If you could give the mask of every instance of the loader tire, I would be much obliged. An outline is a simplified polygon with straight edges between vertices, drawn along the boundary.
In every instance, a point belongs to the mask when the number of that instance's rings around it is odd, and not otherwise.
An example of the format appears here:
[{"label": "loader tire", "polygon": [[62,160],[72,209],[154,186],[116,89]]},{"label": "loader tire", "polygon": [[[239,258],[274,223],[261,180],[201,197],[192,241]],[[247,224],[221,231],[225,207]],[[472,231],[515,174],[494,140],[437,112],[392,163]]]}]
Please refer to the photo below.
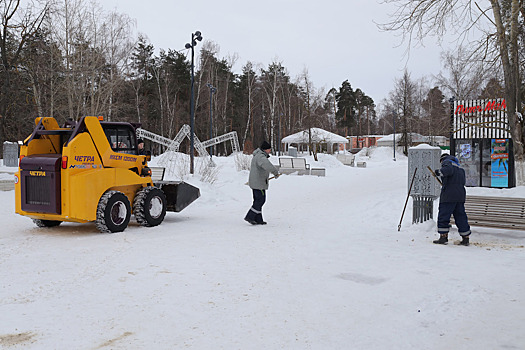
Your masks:
[{"label": "loader tire", "polygon": [[164,219],[166,212],[167,202],[165,194],[161,189],[154,187],[145,187],[138,191],[134,199],[133,210],[136,220],[141,225],[147,227],[151,227],[159,225]]},{"label": "loader tire", "polygon": [[130,220],[131,212],[131,208],[129,200],[122,192],[116,191],[106,191],[99,201],[97,209],[97,215],[96,226],[98,230],[104,233],[112,233],[124,231]]},{"label": "loader tire", "polygon": [[61,221],[49,220],[33,219],[33,221],[37,226],[42,228],[47,227],[54,227],[58,226],[63,222]]}]

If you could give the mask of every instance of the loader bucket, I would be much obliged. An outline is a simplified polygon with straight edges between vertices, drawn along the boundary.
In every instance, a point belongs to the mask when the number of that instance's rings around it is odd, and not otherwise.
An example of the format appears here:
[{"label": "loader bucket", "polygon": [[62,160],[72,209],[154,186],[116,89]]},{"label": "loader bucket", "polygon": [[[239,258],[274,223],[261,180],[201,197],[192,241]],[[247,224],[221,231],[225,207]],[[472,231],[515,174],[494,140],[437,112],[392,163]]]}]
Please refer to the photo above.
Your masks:
[{"label": "loader bucket", "polygon": [[200,190],[193,186],[184,182],[179,182],[177,183],[171,182],[169,183],[159,184],[163,192],[165,193],[167,201],[167,210],[169,211],[180,212],[198,198],[200,197]]}]

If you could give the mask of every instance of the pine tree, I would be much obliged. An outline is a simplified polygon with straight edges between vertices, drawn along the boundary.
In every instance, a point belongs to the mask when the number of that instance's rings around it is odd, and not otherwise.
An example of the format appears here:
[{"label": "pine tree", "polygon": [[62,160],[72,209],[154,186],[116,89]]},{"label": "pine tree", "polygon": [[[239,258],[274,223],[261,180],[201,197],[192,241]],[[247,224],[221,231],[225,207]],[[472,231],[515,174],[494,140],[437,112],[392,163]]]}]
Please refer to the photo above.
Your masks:
[{"label": "pine tree", "polygon": [[348,131],[356,124],[355,120],[356,110],[356,101],[355,94],[348,80],[345,80],[336,95],[337,107],[336,118],[337,126],[343,128],[345,136],[349,135]]}]

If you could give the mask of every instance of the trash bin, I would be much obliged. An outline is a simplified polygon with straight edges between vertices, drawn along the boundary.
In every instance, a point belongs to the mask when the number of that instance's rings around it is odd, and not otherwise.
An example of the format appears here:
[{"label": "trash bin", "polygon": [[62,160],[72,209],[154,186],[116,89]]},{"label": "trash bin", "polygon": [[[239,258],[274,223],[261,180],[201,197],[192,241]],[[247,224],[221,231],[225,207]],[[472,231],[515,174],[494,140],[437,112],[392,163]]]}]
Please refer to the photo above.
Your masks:
[{"label": "trash bin", "polygon": [[290,146],[288,149],[288,155],[292,157],[297,157],[297,148]]}]

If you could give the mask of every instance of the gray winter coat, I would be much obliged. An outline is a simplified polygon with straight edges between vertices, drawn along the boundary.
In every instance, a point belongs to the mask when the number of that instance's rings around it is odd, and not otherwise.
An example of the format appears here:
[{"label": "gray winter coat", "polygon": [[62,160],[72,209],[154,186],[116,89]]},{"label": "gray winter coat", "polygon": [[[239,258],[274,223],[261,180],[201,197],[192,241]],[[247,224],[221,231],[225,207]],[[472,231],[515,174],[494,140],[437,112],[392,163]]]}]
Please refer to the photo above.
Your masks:
[{"label": "gray winter coat", "polygon": [[269,155],[264,151],[259,148],[253,152],[253,157],[251,163],[251,167],[249,177],[249,186],[253,189],[264,190],[268,189],[268,181],[269,173],[276,175],[278,174],[278,171],[268,159]]}]

